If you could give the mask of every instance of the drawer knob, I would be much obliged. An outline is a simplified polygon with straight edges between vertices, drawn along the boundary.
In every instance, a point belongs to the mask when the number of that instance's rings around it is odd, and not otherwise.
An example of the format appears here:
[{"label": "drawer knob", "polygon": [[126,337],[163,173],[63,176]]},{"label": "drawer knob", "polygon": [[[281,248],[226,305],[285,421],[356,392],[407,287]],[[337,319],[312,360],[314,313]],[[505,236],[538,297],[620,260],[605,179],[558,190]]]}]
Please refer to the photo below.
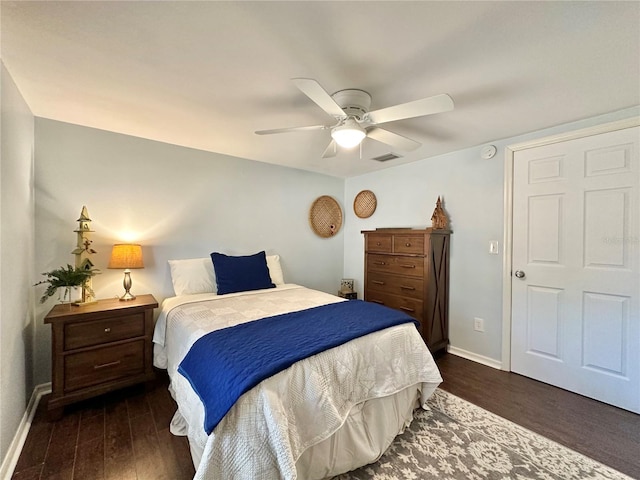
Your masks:
[{"label": "drawer knob", "polygon": [[403,285],[402,286],[401,284],[400,289],[408,290],[412,290],[411,291],[415,290],[415,287]]},{"label": "drawer knob", "polygon": [[105,328],[104,331],[105,333],[109,333],[111,332],[111,328],[109,327]]},{"label": "drawer knob", "polygon": [[119,360],[116,361],[98,365],[94,365],[94,369],[96,370],[104,368],[106,368],[119,365],[122,362]]},{"label": "drawer knob", "polygon": [[381,242],[376,242],[376,246],[381,246]]},{"label": "drawer knob", "polygon": [[405,243],[405,245],[406,247],[410,247],[412,245],[410,244],[412,243],[409,242]]},{"label": "drawer knob", "polygon": [[400,309],[407,312],[413,312],[416,311],[412,308],[401,306]]},{"label": "drawer knob", "polygon": [[385,283],[384,281],[374,280],[372,280],[372,283],[378,285],[384,285]]},{"label": "drawer knob", "polygon": [[402,266],[402,268],[416,268],[416,265],[414,264],[404,264],[400,266]]},{"label": "drawer knob", "polygon": [[387,263],[383,262],[377,261],[379,262],[372,262],[376,265],[384,265]]},{"label": "drawer knob", "polygon": [[384,302],[379,300],[372,299],[371,302],[379,304],[384,305]]}]

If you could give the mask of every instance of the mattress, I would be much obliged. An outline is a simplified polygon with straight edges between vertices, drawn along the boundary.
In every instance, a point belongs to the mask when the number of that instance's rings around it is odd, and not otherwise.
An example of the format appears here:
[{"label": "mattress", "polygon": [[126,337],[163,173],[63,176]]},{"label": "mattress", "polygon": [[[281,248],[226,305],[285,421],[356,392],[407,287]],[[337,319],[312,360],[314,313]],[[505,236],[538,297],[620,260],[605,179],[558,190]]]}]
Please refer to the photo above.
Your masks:
[{"label": "mattress", "polygon": [[413,408],[424,404],[441,380],[437,367],[413,324],[400,325],[373,333],[300,361],[283,371],[265,380],[243,395],[209,436],[204,431],[204,410],[201,402],[186,379],[177,372],[177,366],[197,339],[211,331],[266,317],[341,301],[339,297],[288,283],[271,289],[225,295],[204,294],[173,297],[164,301],[154,335],[154,365],[167,369],[171,380],[170,390],[178,405],[171,432],[188,436],[198,479],[321,478],[341,473],[376,460],[401,430],[411,421]]}]

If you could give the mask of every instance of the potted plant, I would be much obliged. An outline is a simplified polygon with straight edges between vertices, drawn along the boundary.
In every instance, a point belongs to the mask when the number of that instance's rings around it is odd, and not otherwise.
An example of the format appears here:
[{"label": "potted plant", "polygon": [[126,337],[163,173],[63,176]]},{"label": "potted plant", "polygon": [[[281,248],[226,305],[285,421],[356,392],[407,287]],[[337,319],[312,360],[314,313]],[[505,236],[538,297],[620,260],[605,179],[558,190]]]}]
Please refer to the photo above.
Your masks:
[{"label": "potted plant", "polygon": [[72,267],[69,263],[67,266],[58,268],[42,274],[47,278],[34,285],[49,284],[39,302],[44,303],[49,297],[54,296],[60,287],[65,289],[61,299],[63,303],[68,299],[69,303],[71,300],[71,289],[75,287],[80,287],[90,278],[96,273],[96,270],[86,270],[82,268]]}]

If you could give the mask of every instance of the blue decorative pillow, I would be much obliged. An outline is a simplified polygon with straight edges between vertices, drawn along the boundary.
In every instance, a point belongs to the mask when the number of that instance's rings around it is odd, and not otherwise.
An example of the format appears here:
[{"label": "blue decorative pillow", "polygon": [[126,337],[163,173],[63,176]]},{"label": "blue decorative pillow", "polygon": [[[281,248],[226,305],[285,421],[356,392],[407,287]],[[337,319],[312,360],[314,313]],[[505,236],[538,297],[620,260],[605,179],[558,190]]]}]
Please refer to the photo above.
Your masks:
[{"label": "blue decorative pillow", "polygon": [[266,260],[266,253],[262,251],[253,255],[245,256],[230,256],[215,252],[211,254],[212,261],[214,267],[217,286],[217,292],[219,295],[223,294],[254,290],[272,288],[276,286],[272,283]]}]

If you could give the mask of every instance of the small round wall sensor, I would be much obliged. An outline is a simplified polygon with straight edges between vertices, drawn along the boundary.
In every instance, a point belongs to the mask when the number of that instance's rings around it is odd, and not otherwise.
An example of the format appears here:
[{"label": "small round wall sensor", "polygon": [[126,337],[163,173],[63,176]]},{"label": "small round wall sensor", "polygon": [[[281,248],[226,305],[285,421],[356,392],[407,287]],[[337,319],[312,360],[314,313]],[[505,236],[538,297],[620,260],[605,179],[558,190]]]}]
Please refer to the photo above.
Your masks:
[{"label": "small round wall sensor", "polygon": [[481,153],[481,158],[486,159],[490,159],[494,157],[497,152],[497,148],[493,145],[487,145],[482,148]]}]

